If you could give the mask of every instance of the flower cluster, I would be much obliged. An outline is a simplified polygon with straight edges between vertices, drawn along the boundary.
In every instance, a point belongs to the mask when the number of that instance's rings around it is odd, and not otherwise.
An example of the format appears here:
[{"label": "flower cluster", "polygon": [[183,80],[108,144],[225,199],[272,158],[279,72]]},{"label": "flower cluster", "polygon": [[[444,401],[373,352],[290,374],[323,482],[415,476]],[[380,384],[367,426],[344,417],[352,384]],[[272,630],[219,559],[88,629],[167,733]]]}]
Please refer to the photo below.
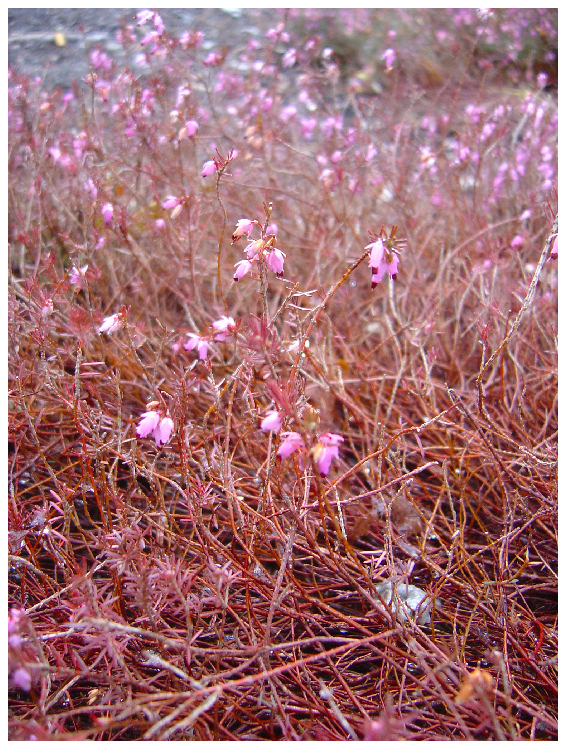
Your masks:
[{"label": "flower cluster", "polygon": [[[234,319],[228,316],[223,316],[212,323],[212,327],[215,332],[211,335],[199,335],[194,333],[190,333],[184,346],[185,350],[191,350],[196,349],[200,360],[204,360],[207,358],[209,349],[213,341],[220,342],[226,341],[230,337],[236,332],[237,325]],[[176,343],[174,348],[176,352],[180,349],[180,344]]]},{"label": "flower cluster", "polygon": [[274,246],[276,239],[275,233],[267,233],[262,230],[262,238],[255,240],[250,240],[250,235],[255,225],[261,227],[258,221],[244,218],[238,220],[236,228],[232,236],[232,243],[236,242],[245,234],[250,241],[245,249],[246,259],[239,261],[235,264],[236,270],[233,280],[238,281],[252,271],[254,263],[264,261],[268,269],[279,277],[283,275],[284,262],[286,254]]},{"label": "flower cluster", "polygon": [[[327,432],[320,435],[310,452],[319,473],[324,476],[328,474],[332,460],[339,457],[339,445],[345,440],[342,436],[331,432]],[[282,433],[282,441],[277,451],[277,456],[284,460],[297,451],[303,454],[307,452],[305,440],[299,432],[291,431]],[[261,430],[278,432],[281,428],[283,419],[280,413],[275,410],[270,410],[261,421]]]},{"label": "flower cluster", "polygon": [[[174,423],[167,410],[166,414],[159,410],[148,410],[141,416],[140,421],[136,429],[136,433],[141,439],[151,435],[158,447],[169,442],[170,438],[174,431]],[[148,404],[148,409],[151,409],[159,405],[157,401]]]},{"label": "flower cluster", "polygon": [[386,236],[382,228],[380,235],[372,235],[375,237],[374,241],[367,245],[365,249],[370,251],[369,256],[369,265],[372,271],[372,290],[382,280],[387,272],[394,281],[397,277],[400,247],[400,241],[396,237],[397,227],[393,226],[389,237]]}]

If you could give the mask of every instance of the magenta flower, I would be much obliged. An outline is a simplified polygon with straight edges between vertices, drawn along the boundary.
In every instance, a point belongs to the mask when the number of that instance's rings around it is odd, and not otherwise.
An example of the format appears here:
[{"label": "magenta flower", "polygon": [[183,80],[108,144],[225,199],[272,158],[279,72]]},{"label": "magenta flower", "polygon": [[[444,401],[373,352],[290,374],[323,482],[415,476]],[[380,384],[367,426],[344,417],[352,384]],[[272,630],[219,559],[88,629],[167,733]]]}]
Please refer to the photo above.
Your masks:
[{"label": "magenta flower", "polygon": [[273,248],[266,258],[266,264],[268,269],[280,276],[283,274],[283,267],[284,263],[285,255],[280,249]]},{"label": "magenta flower", "polygon": [[112,204],[108,202],[103,205],[101,211],[104,220],[107,225],[111,223],[113,216],[114,209]]},{"label": "magenta flower", "polygon": [[249,236],[252,230],[254,225],[254,221],[246,218],[243,218],[238,220],[236,228],[232,236],[232,240],[234,241],[245,234]]},{"label": "magenta flower", "polygon": [[314,457],[318,470],[321,475],[327,475],[333,459],[338,457],[339,451],[339,445],[345,440],[342,436],[332,433],[325,433],[319,437],[319,441],[315,446],[313,450]]},{"label": "magenta flower", "polygon": [[203,165],[201,174],[203,178],[210,176],[216,172],[217,168],[216,163],[212,160],[208,160]]},{"label": "magenta flower", "polygon": [[241,260],[235,264],[236,270],[234,277],[234,281],[238,281],[250,272],[252,268],[252,263],[248,260]]},{"label": "magenta flower", "polygon": [[145,438],[150,434],[152,434],[159,424],[161,418],[159,413],[155,411],[148,411],[142,415],[140,422],[136,428],[137,435],[141,438]]},{"label": "magenta flower", "polygon": [[232,317],[222,316],[221,318],[213,322],[212,326],[217,332],[215,336],[215,341],[225,341],[228,337],[232,335],[235,329],[235,322]]},{"label": "magenta flower", "polygon": [[123,320],[120,313],[116,313],[113,315],[109,316],[104,319],[99,329],[99,333],[104,333],[111,334],[115,332],[121,328],[123,324]]},{"label": "magenta flower", "polygon": [[295,432],[282,433],[283,440],[277,452],[277,456],[283,459],[289,456],[297,450],[304,450],[305,446],[303,439],[299,433]]},{"label": "magenta flower", "polygon": [[188,339],[184,346],[185,350],[191,350],[196,348],[198,353],[199,359],[204,360],[207,356],[207,352],[210,345],[209,340],[195,334],[190,334]]},{"label": "magenta flower", "polygon": [[282,425],[282,419],[281,415],[275,410],[270,410],[263,419],[261,423],[261,429],[264,431],[273,431],[278,432]]}]

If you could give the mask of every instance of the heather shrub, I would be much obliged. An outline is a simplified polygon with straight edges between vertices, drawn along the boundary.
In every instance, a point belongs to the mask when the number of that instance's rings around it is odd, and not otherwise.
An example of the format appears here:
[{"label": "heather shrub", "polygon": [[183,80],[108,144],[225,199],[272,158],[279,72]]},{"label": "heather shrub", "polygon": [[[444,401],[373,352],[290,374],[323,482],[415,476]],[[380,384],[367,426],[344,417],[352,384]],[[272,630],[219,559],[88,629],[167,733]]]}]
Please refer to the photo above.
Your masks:
[{"label": "heather shrub", "polygon": [[211,49],[197,28],[174,34],[155,10],[126,20],[118,39],[133,60],[131,69],[119,67],[100,47],[90,50],[91,74],[68,91],[52,90],[9,70],[9,659],[11,736],[15,739],[149,740],[557,739],[557,191],[556,10],[311,10],[253,14],[263,36],[251,36],[245,47]]}]

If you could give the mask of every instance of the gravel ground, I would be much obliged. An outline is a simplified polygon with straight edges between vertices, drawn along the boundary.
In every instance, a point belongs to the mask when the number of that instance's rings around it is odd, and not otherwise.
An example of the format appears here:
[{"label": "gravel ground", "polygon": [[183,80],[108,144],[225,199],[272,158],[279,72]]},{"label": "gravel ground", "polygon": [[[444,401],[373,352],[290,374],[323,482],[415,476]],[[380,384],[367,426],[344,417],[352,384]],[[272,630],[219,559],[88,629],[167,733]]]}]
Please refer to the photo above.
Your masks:
[{"label": "gravel ground", "polygon": [[[9,64],[18,71],[32,77],[41,76],[48,88],[59,87],[68,89],[73,80],[84,78],[89,73],[88,50],[95,45],[99,45],[117,61],[133,68],[135,55],[130,60],[116,40],[116,34],[124,22],[135,24],[136,9],[89,8],[17,9],[11,8],[8,13]],[[158,9],[166,29],[178,35],[184,30],[201,30],[205,36],[204,48],[218,46],[240,46],[251,37],[262,34],[277,21],[272,11],[204,8],[179,8],[175,9]],[[58,47],[55,40],[56,33],[63,33],[66,44]]]}]

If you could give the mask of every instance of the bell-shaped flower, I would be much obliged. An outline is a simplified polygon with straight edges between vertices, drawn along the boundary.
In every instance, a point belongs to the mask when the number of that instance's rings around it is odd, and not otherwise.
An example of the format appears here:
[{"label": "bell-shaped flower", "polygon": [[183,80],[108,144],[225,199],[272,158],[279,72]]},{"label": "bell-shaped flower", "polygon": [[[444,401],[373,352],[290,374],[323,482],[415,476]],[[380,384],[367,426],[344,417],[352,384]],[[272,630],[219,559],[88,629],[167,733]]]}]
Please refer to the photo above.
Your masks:
[{"label": "bell-shaped flower", "polygon": [[327,475],[333,459],[338,457],[339,451],[339,445],[345,440],[342,436],[332,433],[325,433],[320,436],[318,442],[313,449],[313,456],[318,470],[321,475]]},{"label": "bell-shaped flower", "polygon": [[174,421],[169,417],[167,416],[162,418],[156,428],[154,429],[153,434],[154,439],[158,447],[164,444],[168,443],[174,430]]},{"label": "bell-shaped flower", "polygon": [[113,216],[114,209],[112,204],[108,202],[102,206],[101,211],[104,222],[108,225],[111,223]]},{"label": "bell-shaped flower", "polygon": [[289,456],[297,450],[304,450],[305,446],[302,436],[296,432],[287,432],[282,434],[283,440],[277,452],[277,456],[283,459]]},{"label": "bell-shaped flower", "polygon": [[204,360],[207,356],[207,352],[210,345],[210,341],[196,334],[190,334],[188,339],[184,346],[185,349],[188,350],[196,349],[198,353],[199,359]]},{"label": "bell-shaped flower", "polygon": [[264,431],[273,431],[278,432],[281,427],[282,423],[282,417],[280,413],[275,410],[270,410],[263,419],[261,423],[261,429]]},{"label": "bell-shaped flower", "polygon": [[213,322],[212,326],[217,332],[215,335],[215,341],[224,341],[233,334],[236,325],[233,317],[223,316],[221,318]]},{"label": "bell-shaped flower", "polygon": [[121,328],[123,324],[122,317],[120,313],[116,313],[112,315],[105,318],[99,328],[99,333],[104,333],[111,334],[115,332]]},{"label": "bell-shaped flower", "polygon": [[161,419],[160,414],[156,411],[149,411],[141,415],[141,419],[136,429],[136,433],[140,438],[144,438],[153,433],[159,424]]},{"label": "bell-shaped flower", "polygon": [[372,269],[372,273],[376,274],[381,265],[385,254],[385,246],[382,239],[377,239],[376,241],[366,246],[365,249],[370,249],[369,265]]},{"label": "bell-shaped flower", "polygon": [[248,237],[252,230],[254,225],[254,221],[246,218],[242,218],[237,221],[236,229],[232,235],[232,242],[236,241],[237,239],[245,234],[246,234]]},{"label": "bell-shaped flower", "polygon": [[376,273],[372,273],[372,289],[382,280],[386,272],[389,272],[391,278],[395,279],[397,274],[399,258],[395,253],[391,253],[388,260],[386,255]]},{"label": "bell-shaped flower", "polygon": [[283,274],[283,267],[284,263],[285,255],[282,251],[274,247],[269,253],[266,258],[266,264],[269,269],[270,270],[280,276]]},{"label": "bell-shaped flower", "polygon": [[141,438],[145,438],[151,434],[158,447],[164,444],[168,443],[174,430],[174,423],[168,414],[164,416],[159,411],[151,410],[143,413],[141,419],[136,429],[137,436]]},{"label": "bell-shaped flower", "polygon": [[202,177],[206,177],[210,176],[216,172],[217,168],[216,164],[214,160],[209,160],[204,163],[202,169],[201,173]]},{"label": "bell-shaped flower", "polygon": [[264,247],[263,240],[260,239],[250,242],[245,249],[248,260],[253,261],[251,260],[257,259],[260,251]]},{"label": "bell-shaped flower", "polygon": [[234,281],[238,281],[250,272],[252,268],[252,263],[248,260],[241,260],[235,264],[236,270],[234,277]]}]

